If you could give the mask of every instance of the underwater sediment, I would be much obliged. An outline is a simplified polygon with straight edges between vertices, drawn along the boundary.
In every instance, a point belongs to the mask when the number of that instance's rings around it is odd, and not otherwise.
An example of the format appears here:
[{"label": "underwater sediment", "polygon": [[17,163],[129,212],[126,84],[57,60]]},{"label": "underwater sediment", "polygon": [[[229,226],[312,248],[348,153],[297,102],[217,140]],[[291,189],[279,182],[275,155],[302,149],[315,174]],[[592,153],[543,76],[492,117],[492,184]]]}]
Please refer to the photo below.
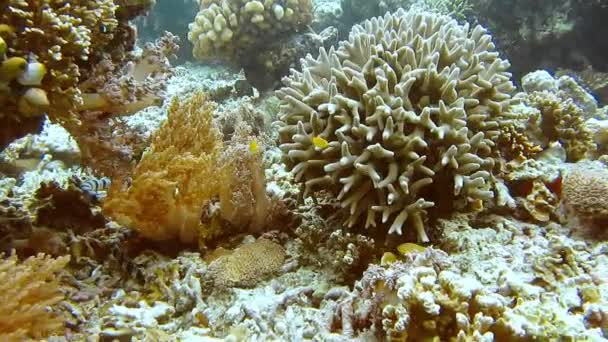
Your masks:
[{"label": "underwater sediment", "polygon": [[0,341],[50,340],[55,341],[306,341],[600,341],[608,338],[608,123],[604,50],[594,37],[608,29],[596,20],[608,9],[602,2],[473,0],[199,0],[114,0],[94,1],[0,0],[0,219]]}]

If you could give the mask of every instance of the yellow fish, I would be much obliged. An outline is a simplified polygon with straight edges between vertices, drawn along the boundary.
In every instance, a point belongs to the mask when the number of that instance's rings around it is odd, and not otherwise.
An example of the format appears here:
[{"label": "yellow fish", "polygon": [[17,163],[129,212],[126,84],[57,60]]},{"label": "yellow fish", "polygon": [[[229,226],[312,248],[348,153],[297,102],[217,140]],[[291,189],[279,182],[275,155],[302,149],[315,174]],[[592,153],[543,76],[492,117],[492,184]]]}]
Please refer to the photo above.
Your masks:
[{"label": "yellow fish", "polygon": [[329,142],[323,138],[318,136],[314,136],[312,140],[315,147],[322,149],[324,149],[328,147],[329,146]]},{"label": "yellow fish", "polygon": [[397,261],[398,259],[398,257],[394,254],[390,252],[386,252],[382,255],[380,263],[382,267],[393,263]]},{"label": "yellow fish", "polygon": [[418,245],[414,243],[404,243],[397,246],[397,249],[401,255],[404,255],[416,252],[420,253],[425,251],[426,248],[422,246]]},{"label": "yellow fish", "polygon": [[249,144],[249,149],[250,153],[255,154],[257,154],[259,150],[259,146],[256,140],[251,140]]},{"label": "yellow fish", "polygon": [[14,32],[15,30],[12,26],[5,24],[0,24],[0,34],[6,33],[10,34]]}]

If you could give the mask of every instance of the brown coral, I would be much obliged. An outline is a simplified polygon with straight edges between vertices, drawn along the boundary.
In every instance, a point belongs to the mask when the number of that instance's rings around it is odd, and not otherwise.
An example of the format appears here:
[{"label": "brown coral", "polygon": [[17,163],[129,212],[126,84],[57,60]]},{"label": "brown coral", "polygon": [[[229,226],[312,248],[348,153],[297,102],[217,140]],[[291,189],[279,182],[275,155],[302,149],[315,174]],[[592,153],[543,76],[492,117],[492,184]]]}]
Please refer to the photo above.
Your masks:
[{"label": "brown coral", "polygon": [[[0,2],[0,23],[4,28],[0,34],[0,75],[0,120],[3,132],[0,136],[0,147],[4,147],[14,139],[36,130],[30,122],[46,113],[53,121],[61,123],[75,136],[82,148],[84,163],[103,173],[110,174],[111,167],[97,166],[96,162],[119,159],[125,148],[112,146],[113,139],[103,129],[112,132],[109,121],[110,116],[130,114],[138,110],[162,101],[161,95],[169,65],[165,59],[175,51],[175,36],[168,35],[161,39],[161,45],[147,47],[141,57],[133,52],[136,33],[127,21],[151,5],[151,1],[78,0],[68,3],[48,0],[31,1],[5,0]],[[91,158],[97,150],[103,152],[99,159]],[[85,115],[90,111],[95,111],[97,115]],[[139,8],[132,9],[123,5]]]},{"label": "brown coral", "polygon": [[542,147],[532,142],[529,137],[522,132],[513,124],[507,123],[501,126],[501,134],[498,140],[499,147],[501,146],[505,156],[508,160],[517,159],[523,160],[524,159],[532,158],[543,150]]},{"label": "brown coral", "polygon": [[264,239],[259,239],[254,242],[241,246],[237,248],[229,254],[223,255],[212,261],[208,268],[209,276],[214,281],[215,285],[223,288],[232,287],[250,287],[254,286],[265,277],[270,275],[279,271],[285,259],[286,255],[285,251],[283,247],[271,241]]},{"label": "brown coral", "polygon": [[600,168],[573,167],[566,175],[563,182],[563,196],[565,203],[573,209],[580,216],[595,219],[608,219],[608,169]]},{"label": "brown coral", "polygon": [[64,298],[60,290],[60,279],[57,275],[69,261],[69,257],[54,258],[40,254],[35,257],[31,257],[19,263],[16,254],[0,261],[0,341],[20,341],[32,339],[41,339],[55,332],[61,331],[63,324],[62,317],[48,308],[57,304]]},{"label": "brown coral", "polygon": [[567,153],[567,159],[574,162],[590,156],[597,148],[593,140],[593,136],[591,132],[585,125],[585,117],[581,108],[575,104],[571,98],[563,99],[553,93],[546,91],[537,91],[526,95],[525,100],[528,105],[538,109],[541,113],[540,122],[536,123],[542,132],[543,138],[550,142],[559,141],[565,149]]},{"label": "brown coral", "polygon": [[545,183],[539,180],[533,180],[530,192],[525,199],[522,199],[522,205],[531,217],[540,222],[547,222],[554,217],[558,204],[558,199],[556,195],[549,190]]}]

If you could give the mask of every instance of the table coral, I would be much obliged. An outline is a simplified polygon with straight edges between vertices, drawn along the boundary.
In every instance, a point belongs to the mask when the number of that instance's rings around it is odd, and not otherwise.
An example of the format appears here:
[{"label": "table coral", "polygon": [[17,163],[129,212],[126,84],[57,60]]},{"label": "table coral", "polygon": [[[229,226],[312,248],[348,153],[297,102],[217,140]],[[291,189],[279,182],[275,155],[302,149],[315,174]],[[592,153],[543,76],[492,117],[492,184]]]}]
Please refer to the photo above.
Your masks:
[{"label": "table coral", "polygon": [[509,63],[498,56],[490,37],[482,27],[462,26],[449,17],[435,14],[406,12],[402,11],[372,19],[354,27],[348,41],[342,42],[338,49],[322,50],[318,58],[307,57],[302,63],[302,71],[294,71],[285,81],[287,85],[276,93],[282,100],[280,143],[288,165],[294,173],[296,181],[303,183],[307,195],[324,188],[335,194],[350,215],[345,225],[352,226],[363,219],[367,227],[391,221],[389,232],[401,234],[405,226],[414,228],[420,241],[429,241],[423,226],[427,213],[449,214],[455,206],[477,205],[493,197],[491,189],[492,169],[495,162],[492,155],[499,132],[500,115],[509,104],[513,88],[508,71]]}]

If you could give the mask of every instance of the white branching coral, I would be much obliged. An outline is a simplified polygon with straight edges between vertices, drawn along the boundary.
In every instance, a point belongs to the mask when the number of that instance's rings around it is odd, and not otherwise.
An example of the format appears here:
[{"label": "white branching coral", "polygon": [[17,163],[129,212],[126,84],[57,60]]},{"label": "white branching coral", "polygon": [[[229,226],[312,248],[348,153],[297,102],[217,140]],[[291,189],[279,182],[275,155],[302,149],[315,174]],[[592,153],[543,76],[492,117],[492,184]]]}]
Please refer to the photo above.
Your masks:
[{"label": "white branching coral", "polygon": [[478,205],[494,196],[491,187],[492,154],[499,131],[499,122],[502,111],[511,103],[511,94],[514,89],[508,72],[509,62],[501,59],[485,29],[479,26],[460,25],[448,16],[400,11],[372,19],[354,27],[348,40],[341,43],[338,49],[321,50],[318,59],[308,57],[302,61],[302,71],[294,71],[284,81],[287,86],[276,92],[282,102],[280,142],[287,164],[295,175],[295,180],[303,183],[307,195],[319,190],[328,190],[337,196],[350,215],[345,224],[352,227],[363,218],[367,227],[391,221],[389,232],[400,234],[407,223],[414,227],[419,241],[429,241],[424,229],[424,220],[432,209],[433,214],[450,213],[455,206]]}]

